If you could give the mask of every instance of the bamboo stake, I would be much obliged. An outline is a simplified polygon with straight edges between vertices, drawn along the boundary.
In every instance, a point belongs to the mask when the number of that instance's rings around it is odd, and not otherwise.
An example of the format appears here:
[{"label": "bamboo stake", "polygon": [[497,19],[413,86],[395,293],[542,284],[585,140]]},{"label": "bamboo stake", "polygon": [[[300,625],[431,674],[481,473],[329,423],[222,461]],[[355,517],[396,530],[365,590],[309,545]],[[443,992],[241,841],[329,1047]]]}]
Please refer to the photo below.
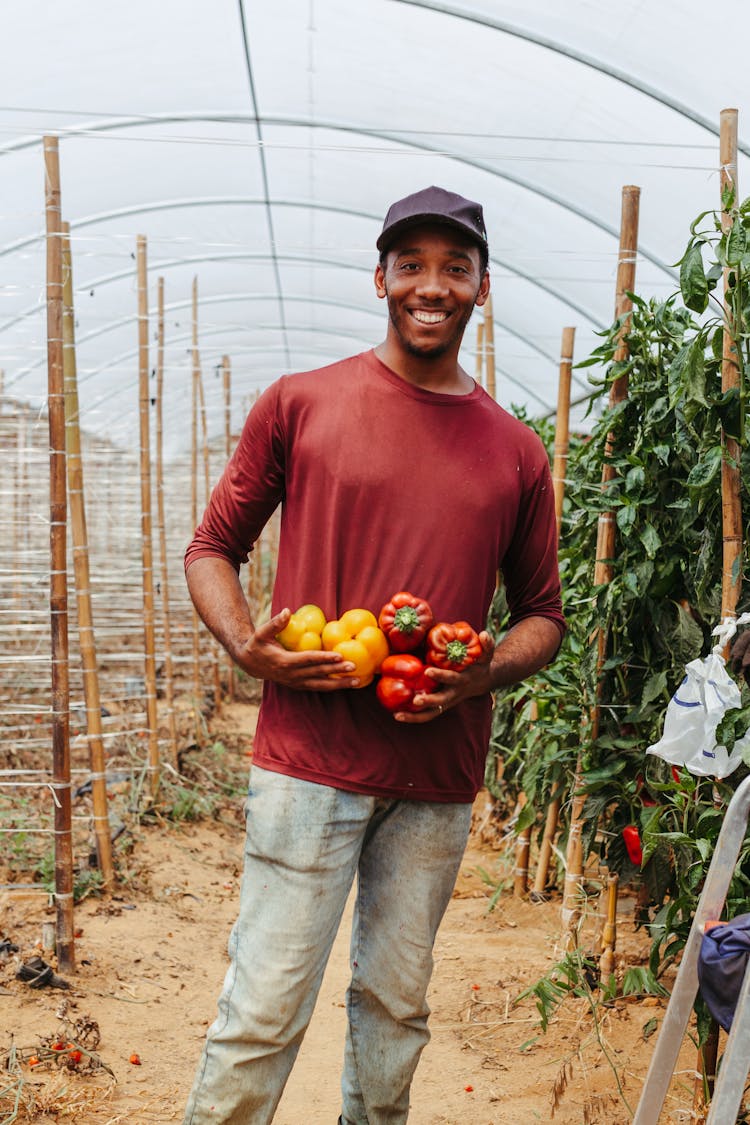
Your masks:
[{"label": "bamboo stake", "polygon": [[46,272],[50,494],[50,585],[52,732],[55,857],[55,894],[58,967],[65,972],[75,971],[73,912],[73,869],[69,724],[69,679],[66,532],[67,508],[62,324],[63,306],[61,229],[61,201],[58,142],[56,137],[44,136],[46,227]]},{"label": "bamboo stake", "polygon": [[[740,443],[722,430],[721,490],[722,494],[722,620],[735,617],[741,589],[743,558],[740,461],[741,451]],[[720,193],[722,230],[726,235],[733,225],[732,213],[724,206],[724,192],[732,187],[735,207],[738,202],[737,150],[738,134],[738,109],[730,108],[720,112]],[[698,1121],[704,1120],[705,1111],[713,1092],[718,1057],[719,1027],[715,1020],[711,1020],[706,1041],[698,1051],[694,1097],[694,1110]],[[740,386],[740,376],[735,341],[738,326],[733,321],[728,292],[729,268],[724,268],[723,281],[725,329],[723,336],[721,379],[723,393]],[[724,652],[725,660],[729,654],[727,645]]]},{"label": "bamboo stake", "polygon": [[[204,506],[207,506],[210,499],[210,456],[207,425],[205,396],[199,352],[197,346],[197,277],[194,282],[193,297],[193,317],[195,348],[195,354],[194,361],[197,365],[197,379],[200,415],[204,474]],[[215,638],[209,637],[209,648],[211,656],[214,708],[216,714],[220,713],[222,700],[219,670],[219,645]]]},{"label": "bamboo stake", "polygon": [[163,395],[165,328],[164,323],[164,278],[159,276],[157,292],[157,345],[156,432],[156,488],[158,533],[160,553],[162,611],[164,638],[164,668],[165,698],[172,763],[176,767],[178,763],[178,741],[174,697],[174,683],[169,592],[168,561],[164,496],[163,451]]},{"label": "bamboo stake", "polygon": [[[528,885],[529,857],[532,825],[528,825],[518,836],[516,843],[514,878],[514,896],[523,897],[526,893]],[[527,799],[523,793],[518,796],[522,809],[526,807]],[[531,722],[535,721],[537,715],[532,715]],[[532,710],[536,702],[532,701]]]},{"label": "bamboo stake", "polygon": [[477,322],[477,335],[475,365],[475,382],[480,386],[484,385],[483,375],[484,361],[484,325],[482,321]]},{"label": "bamboo stake", "polygon": [[144,672],[146,699],[148,746],[148,769],[151,795],[155,799],[159,786],[159,773],[158,722],[156,704],[156,677],[151,499],[150,424],[148,329],[147,259],[146,237],[140,234],[137,238],[137,253],[139,388],[141,512],[144,629]]},{"label": "bamboo stake", "polygon": [[[232,452],[231,425],[231,366],[230,357],[226,355],[222,357],[222,375],[224,402],[225,442],[225,457],[228,462]],[[230,702],[235,700],[236,686],[234,663],[228,656],[226,665],[227,685],[227,695]]]},{"label": "bamboo stake", "polygon": [[494,329],[492,295],[489,294],[484,306],[484,348],[486,379],[486,389],[492,398],[496,400],[496,379]]},{"label": "bamboo stake", "polygon": [[73,544],[73,560],[78,616],[78,627],[91,775],[94,831],[99,868],[106,888],[111,889],[115,880],[111,843],[106,780],[106,763],[102,732],[99,673],[92,612],[88,537],[86,517],[83,467],[81,453],[73,297],[72,261],[68,223],[62,225],[63,303],[63,344],[65,432],[68,478],[68,494]]},{"label": "bamboo stake", "polygon": [[[741,451],[739,442],[722,432],[723,457],[722,464],[723,568],[722,573],[722,618],[735,616],[742,583],[742,526],[740,462]],[[724,109],[720,115],[720,152],[722,200],[724,189],[731,186],[734,190],[735,205],[738,201],[737,158],[738,114],[737,109]],[[724,311],[729,331],[723,332],[722,393],[740,386],[740,376],[734,339],[737,328],[731,321],[732,316],[727,297],[729,268],[724,269]],[[732,225],[732,214],[722,207],[721,221],[723,232],[728,232]]]},{"label": "bamboo stake", "polygon": [[[195,529],[198,524],[198,386],[200,373],[197,337],[197,277],[194,277],[192,287],[192,402],[191,447],[191,500],[192,525]],[[202,695],[200,669],[200,620],[197,611],[193,606],[192,615],[192,627],[193,687],[196,742],[202,746],[203,736],[201,718],[202,709],[201,704]]]},{"label": "bamboo stake", "polygon": [[[553,482],[558,539],[560,541],[569,445],[569,425],[572,367],[574,351],[575,327],[565,327],[562,332],[552,478]],[[544,831],[538,859],[537,870],[531,900],[535,902],[544,901],[550,863],[558,824],[562,793],[562,786],[557,786],[548,806]]]},{"label": "bamboo stake", "polygon": [[608,876],[606,891],[606,916],[602,936],[602,951],[599,963],[600,973],[602,982],[606,981],[615,970],[616,928],[617,899],[619,876],[615,873]]},{"label": "bamboo stake", "polygon": [[[575,776],[566,859],[565,889],[562,914],[564,939],[569,948],[575,941],[575,932],[579,921],[584,861],[582,841],[583,815],[585,796],[581,791],[582,776],[581,757],[579,753]],[[621,227],[615,302],[615,320],[625,317],[633,307],[628,293],[634,289],[637,248],[640,188],[630,185],[622,188]],[[615,541],[615,515],[610,511],[601,513],[598,522],[594,585],[599,586],[611,581]],[[602,472],[602,491],[614,480],[615,470],[609,459],[613,451],[613,438],[610,434],[605,449],[605,461]],[[627,375],[623,375],[614,381],[610,390],[609,402],[612,407],[627,397]],[[624,360],[628,354],[626,341],[627,322],[623,321],[614,357],[615,362]],[[600,673],[605,660],[606,636],[603,630],[597,630],[595,640],[597,647],[597,672]],[[591,712],[591,739],[598,737],[599,711],[597,698]]]}]

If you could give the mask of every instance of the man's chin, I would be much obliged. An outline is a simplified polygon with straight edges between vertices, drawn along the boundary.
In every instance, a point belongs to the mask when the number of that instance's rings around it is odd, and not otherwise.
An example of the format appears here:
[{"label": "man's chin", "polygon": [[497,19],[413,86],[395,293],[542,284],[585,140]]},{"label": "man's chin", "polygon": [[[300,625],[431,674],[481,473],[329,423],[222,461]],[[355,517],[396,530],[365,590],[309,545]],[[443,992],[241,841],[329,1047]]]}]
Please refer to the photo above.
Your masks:
[{"label": "man's chin", "polygon": [[448,351],[450,346],[448,343],[444,343],[429,345],[419,345],[409,341],[404,341],[405,350],[410,355],[416,358],[428,359],[441,357]]}]

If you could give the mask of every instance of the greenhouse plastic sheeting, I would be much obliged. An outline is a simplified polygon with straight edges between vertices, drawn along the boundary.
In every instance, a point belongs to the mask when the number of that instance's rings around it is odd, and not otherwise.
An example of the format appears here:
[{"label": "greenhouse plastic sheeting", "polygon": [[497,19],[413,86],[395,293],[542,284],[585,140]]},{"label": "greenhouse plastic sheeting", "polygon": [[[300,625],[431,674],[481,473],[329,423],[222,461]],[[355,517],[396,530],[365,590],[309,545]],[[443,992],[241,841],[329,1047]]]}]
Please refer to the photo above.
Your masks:
[{"label": "greenhouse plastic sheeting", "polygon": [[[46,348],[43,135],[59,138],[63,217],[71,225],[82,424],[122,446],[138,441],[135,239],[147,236],[152,345],[158,276],[165,278],[165,435],[170,452],[183,451],[190,437],[191,283],[198,277],[200,354],[212,437],[223,432],[220,357],[230,356],[233,375],[233,424],[236,428],[255,392],[284,372],[316,367],[373,345],[384,336],[384,308],[373,292],[374,241],[390,201],[434,182],[484,203],[490,243],[498,399],[538,415],[555,411],[561,329],[576,326],[576,359],[584,359],[613,315],[622,185],[642,187],[636,288],[645,295],[670,295],[691,220],[719,200],[718,113],[727,106],[739,109],[739,187],[750,189],[750,112],[746,57],[750,15],[745,0],[713,7],[691,0],[652,4],[626,2],[443,3],[414,0],[149,0],[131,0],[126,7],[85,0],[6,5],[0,48],[0,151],[2,158],[0,354],[5,394],[40,408],[46,396]],[[574,423],[582,421],[589,385],[584,370],[573,372]],[[469,326],[462,361],[473,374],[477,332]]]}]

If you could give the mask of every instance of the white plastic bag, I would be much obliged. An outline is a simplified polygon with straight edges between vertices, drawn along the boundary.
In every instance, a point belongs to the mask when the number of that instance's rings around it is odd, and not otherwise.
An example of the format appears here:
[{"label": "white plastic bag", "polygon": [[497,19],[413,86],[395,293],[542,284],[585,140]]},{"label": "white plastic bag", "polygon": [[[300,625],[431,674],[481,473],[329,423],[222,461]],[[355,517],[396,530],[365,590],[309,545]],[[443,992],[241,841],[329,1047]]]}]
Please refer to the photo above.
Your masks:
[{"label": "white plastic bag", "polygon": [[686,667],[685,678],[671,699],[666,712],[662,737],[658,742],[648,747],[646,752],[660,757],[673,765],[683,767],[693,774],[721,779],[729,775],[742,761],[743,750],[750,741],[750,732],[736,742],[731,754],[716,741],[716,729],[727,711],[740,707],[740,691],[738,685],[728,674],[722,652],[734,635],[738,626],[750,622],[750,613],[744,613],[737,619],[727,619],[711,633],[720,638],[709,656],[691,661]]}]

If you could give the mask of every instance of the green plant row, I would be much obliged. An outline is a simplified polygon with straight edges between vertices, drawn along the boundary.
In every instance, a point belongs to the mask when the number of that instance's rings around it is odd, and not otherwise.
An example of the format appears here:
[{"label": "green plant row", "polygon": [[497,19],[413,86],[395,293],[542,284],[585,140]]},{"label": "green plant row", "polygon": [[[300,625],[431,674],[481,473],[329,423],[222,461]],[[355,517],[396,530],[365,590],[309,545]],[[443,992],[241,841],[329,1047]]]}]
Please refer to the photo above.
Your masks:
[{"label": "green plant row", "polygon": [[[496,701],[487,784],[497,798],[508,802],[522,789],[529,799],[517,829],[533,824],[540,835],[550,797],[561,785],[564,796],[559,854],[564,854],[575,764],[581,754],[585,793],[584,848],[625,881],[641,881],[642,922],[650,927],[653,942],[650,970],[655,979],[683,946],[729,797],[748,769],[743,766],[722,783],[696,778],[644,753],[660,737],[667,703],[682,679],[686,662],[709,653],[711,629],[720,621],[722,560],[722,432],[742,442],[742,480],[748,480],[750,457],[744,446],[748,407],[747,380],[750,358],[750,200],[737,207],[729,192],[723,201],[734,222],[729,233],[722,229],[721,212],[704,212],[691,227],[689,243],[680,262],[680,291],[662,302],[632,294],[633,310],[602,334],[601,343],[583,363],[593,387],[591,433],[571,440],[560,555],[568,634],[553,667]],[[615,514],[617,542],[610,583],[593,586],[598,518],[603,511]],[[743,850],[728,896],[728,915],[745,910],[750,891],[750,843]],[[750,695],[743,684],[742,710],[728,714],[718,733],[729,749],[750,724]],[[740,389],[722,393],[721,372],[725,333],[740,377]],[[644,852],[638,869],[629,860],[622,833],[629,824],[638,827]],[[609,393],[613,381],[627,375],[628,398],[610,408]],[[600,629],[607,635],[606,661],[598,675],[595,636]],[[502,601],[498,599],[490,618],[491,629],[500,633],[504,621]],[[750,496],[742,487],[743,528],[750,526]],[[602,470],[607,462],[615,468],[614,480],[602,490]],[[600,711],[597,737],[587,717],[598,700]],[[623,330],[629,354],[626,360],[614,359]],[[727,273],[727,314],[717,287]],[[552,427],[544,422],[539,432],[551,449]],[[750,606],[750,591],[744,590],[737,612]],[[535,699],[539,718],[530,722],[531,698]]]}]

